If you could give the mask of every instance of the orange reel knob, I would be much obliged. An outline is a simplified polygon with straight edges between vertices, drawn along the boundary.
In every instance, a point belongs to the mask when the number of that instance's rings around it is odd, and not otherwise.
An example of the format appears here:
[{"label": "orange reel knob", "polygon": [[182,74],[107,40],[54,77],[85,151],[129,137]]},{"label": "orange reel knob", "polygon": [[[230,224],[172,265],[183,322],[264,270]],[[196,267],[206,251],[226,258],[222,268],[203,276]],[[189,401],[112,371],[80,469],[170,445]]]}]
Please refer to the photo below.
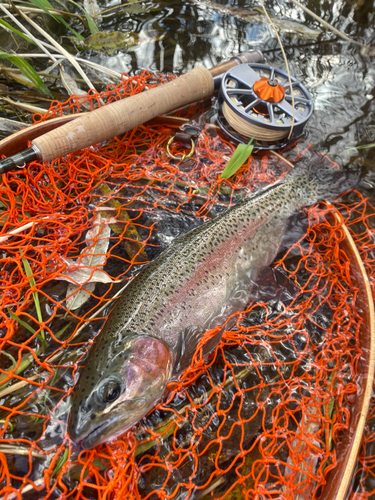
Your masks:
[{"label": "orange reel knob", "polygon": [[272,103],[277,103],[281,101],[284,97],[285,93],[285,88],[275,79],[272,80],[264,76],[263,76],[254,83],[253,90],[258,97],[264,101]]}]

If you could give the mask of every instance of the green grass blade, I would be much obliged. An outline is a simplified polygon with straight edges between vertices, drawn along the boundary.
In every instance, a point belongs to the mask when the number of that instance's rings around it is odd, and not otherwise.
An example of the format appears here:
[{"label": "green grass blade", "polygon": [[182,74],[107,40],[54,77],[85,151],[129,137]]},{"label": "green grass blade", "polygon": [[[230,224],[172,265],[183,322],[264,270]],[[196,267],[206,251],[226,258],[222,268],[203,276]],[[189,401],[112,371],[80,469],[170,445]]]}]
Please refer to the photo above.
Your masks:
[{"label": "green grass blade", "polygon": [[[9,420],[8,422],[9,432],[13,432],[13,428],[14,428],[12,423]],[[0,420],[0,424],[5,424],[6,421],[4,420]]]},{"label": "green grass blade", "polygon": [[[22,261],[24,266],[25,272],[28,278],[30,286],[32,289],[36,285],[34,277],[31,275],[33,274],[29,263],[27,259],[23,258],[22,257]],[[43,319],[40,305],[38,293],[36,292],[32,292],[38,319],[39,323],[43,323]],[[43,328],[40,333],[40,337],[44,346],[45,343],[45,336]]]},{"label": "green grass blade", "polygon": [[254,139],[251,139],[247,145],[241,143],[237,147],[231,158],[227,164],[225,168],[220,177],[222,179],[228,179],[236,173],[239,169],[247,160],[250,156],[252,152],[254,147],[252,143]]},{"label": "green grass blade", "polygon": [[[70,322],[62,328],[55,334],[56,338],[59,338],[64,332],[71,324],[71,322]],[[56,380],[58,373],[58,369],[56,369],[52,378],[49,384],[52,388]],[[51,391],[51,389],[47,389],[44,399],[44,406],[46,406],[46,403],[48,398]],[[65,355],[64,355],[61,360],[60,362],[62,365],[63,358],[64,360]]]},{"label": "green grass blade", "polygon": [[26,258],[22,258],[22,260],[24,267],[26,275],[28,278],[29,283],[31,287],[35,287],[36,285],[35,279],[34,279],[31,267],[27,259]]},{"label": "green grass blade", "polygon": [[94,21],[87,11],[73,0],[68,0],[69,2],[73,4],[83,12],[86,18],[91,34],[97,33],[100,31],[99,30]]},{"label": "green grass blade", "polygon": [[2,19],[0,19],[0,24],[2,25],[24,39],[28,42],[34,45],[36,45],[34,41],[12,26],[8,23]]},{"label": "green grass blade", "polygon": [[370,143],[372,144],[367,144],[354,147],[347,148],[347,150],[359,150],[364,149],[373,148],[375,147],[375,143]]},{"label": "green grass blade", "polygon": [[86,39],[81,35],[80,35],[77,31],[70,27],[66,21],[60,16],[57,16],[58,20],[71,32],[72,32],[79,41],[83,41]]},{"label": "green grass blade", "polygon": [[0,52],[0,58],[4,58],[8,60],[13,64],[18,67],[19,70],[42,92],[50,97],[54,97],[53,96],[49,89],[45,85],[35,70],[22,58],[15,55],[6,53],[4,52]]},{"label": "green grass blade", "polygon": [[[49,383],[49,384],[52,388],[56,380],[58,372],[58,369],[55,369],[54,375]],[[45,394],[44,401],[43,403],[46,408],[46,403],[48,398],[51,391],[51,389],[47,389],[47,390]],[[48,412],[48,407],[47,410]]]},{"label": "green grass blade", "polygon": [[22,320],[8,308],[8,312],[11,318],[15,320],[25,328],[33,334],[35,334],[36,330],[32,328],[29,324]]},{"label": "green grass blade", "polygon": [[47,14],[54,18],[57,21],[61,23],[76,36],[79,40],[83,41],[85,38],[78,33],[66,23],[66,21],[59,15],[54,15],[49,11],[54,9],[53,7],[48,0],[28,0],[32,3],[37,7],[41,9]]},{"label": "green grass blade", "polygon": [[4,351],[2,351],[1,354],[5,355],[7,357],[11,360],[12,363],[11,370],[14,369],[17,363],[14,357],[10,354]]},{"label": "green grass blade", "polygon": [[71,322],[68,323],[55,334],[55,337],[58,338],[62,335],[71,324]]},{"label": "green grass blade", "polygon": [[240,143],[235,150],[232,156],[227,164],[224,169],[224,170],[221,175],[221,178],[227,178],[227,175],[231,170],[236,163],[245,148],[245,144]]},{"label": "green grass blade", "polygon": [[[138,444],[135,451],[135,455],[136,457],[141,454],[143,453],[152,447],[158,444],[158,440],[151,440],[153,441],[149,441]],[[160,436],[164,436],[162,438],[163,440],[172,435],[177,426],[175,423],[172,424],[167,432],[165,432],[169,425],[170,425],[170,421],[167,424],[160,429]]]},{"label": "green grass blade", "polygon": [[[15,374],[19,375],[21,373],[31,364],[34,358],[31,354],[29,354],[24,357],[21,358],[21,361],[18,367],[15,372]],[[5,374],[1,374],[3,375],[0,375],[0,384],[1,384],[9,377]],[[0,389],[4,389],[7,385],[3,385]],[[9,370],[7,370],[8,372],[15,368],[14,367]]]},{"label": "green grass blade", "polygon": [[47,14],[54,18],[56,20],[58,20],[58,16],[55,15],[50,12],[49,9],[54,11],[53,7],[48,0],[28,0],[38,8],[42,10]]},{"label": "green grass blade", "polygon": [[52,475],[53,478],[57,477],[58,474],[63,466],[66,462],[68,458],[69,452],[69,448],[65,448],[64,452],[61,458],[55,468]]},{"label": "green grass blade", "polygon": [[91,16],[85,11],[85,14],[88,24],[91,34],[98,33],[99,31],[98,27],[97,26]]}]

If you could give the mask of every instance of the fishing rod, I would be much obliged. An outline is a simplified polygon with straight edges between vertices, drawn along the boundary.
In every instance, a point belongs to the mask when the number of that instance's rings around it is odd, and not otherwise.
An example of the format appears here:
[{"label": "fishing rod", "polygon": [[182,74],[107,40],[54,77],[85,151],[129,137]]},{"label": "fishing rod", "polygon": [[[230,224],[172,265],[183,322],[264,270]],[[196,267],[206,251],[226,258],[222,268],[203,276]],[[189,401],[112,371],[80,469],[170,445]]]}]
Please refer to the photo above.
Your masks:
[{"label": "fishing rod", "polygon": [[80,115],[75,119],[61,125],[33,139],[30,147],[20,152],[0,161],[0,174],[7,172],[15,168],[22,168],[28,163],[34,161],[48,162],[102,142],[124,133],[158,116],[197,101],[212,96],[215,90],[219,89],[223,75],[234,66],[252,63],[259,63],[263,61],[263,55],[260,50],[242,53],[219,65],[210,69],[202,67],[197,67],[185,74],[167,83],[133,96],[120,100],[97,109],[91,112]]}]

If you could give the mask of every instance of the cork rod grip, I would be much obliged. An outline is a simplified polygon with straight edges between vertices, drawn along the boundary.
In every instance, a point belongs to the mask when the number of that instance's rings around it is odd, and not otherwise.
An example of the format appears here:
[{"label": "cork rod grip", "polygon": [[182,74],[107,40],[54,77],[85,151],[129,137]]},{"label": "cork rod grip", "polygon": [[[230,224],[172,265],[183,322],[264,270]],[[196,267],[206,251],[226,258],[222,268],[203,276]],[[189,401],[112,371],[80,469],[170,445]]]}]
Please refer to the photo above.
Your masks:
[{"label": "cork rod grip", "polygon": [[102,107],[92,112],[86,114],[33,140],[32,144],[38,148],[42,161],[50,161],[124,133],[141,124],[171,110],[210,96],[214,91],[214,82],[211,73],[203,67],[197,67],[186,74],[167,83],[155,88]]}]

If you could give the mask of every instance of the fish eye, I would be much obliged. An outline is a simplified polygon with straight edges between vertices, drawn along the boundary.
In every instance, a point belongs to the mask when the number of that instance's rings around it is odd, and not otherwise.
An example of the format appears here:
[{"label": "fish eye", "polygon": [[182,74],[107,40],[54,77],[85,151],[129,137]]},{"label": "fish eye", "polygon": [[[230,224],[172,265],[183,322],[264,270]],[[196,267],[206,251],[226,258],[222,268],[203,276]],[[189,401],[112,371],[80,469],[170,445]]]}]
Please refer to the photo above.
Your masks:
[{"label": "fish eye", "polygon": [[111,403],[115,401],[120,396],[121,392],[121,385],[117,380],[111,379],[103,385],[100,389],[100,397],[103,403]]}]

